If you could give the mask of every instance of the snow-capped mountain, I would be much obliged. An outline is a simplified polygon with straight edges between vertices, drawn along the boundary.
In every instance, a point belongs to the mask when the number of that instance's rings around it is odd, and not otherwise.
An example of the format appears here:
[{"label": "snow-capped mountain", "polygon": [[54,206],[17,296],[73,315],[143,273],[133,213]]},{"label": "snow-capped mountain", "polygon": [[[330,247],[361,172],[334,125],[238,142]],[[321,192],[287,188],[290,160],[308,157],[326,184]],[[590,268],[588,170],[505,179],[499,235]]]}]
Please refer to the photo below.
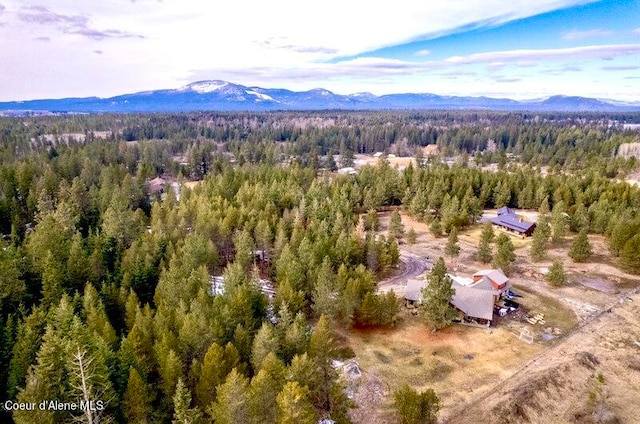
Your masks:
[{"label": "snow-capped mountain", "polygon": [[340,95],[322,88],[299,92],[283,89],[272,89],[257,87],[250,87],[219,80],[193,82],[177,89],[156,90],[122,95],[109,98],[70,98],[51,100],[37,100],[0,103],[0,111],[40,111],[63,112],[174,112],[212,110],[311,110],[334,109],[368,110],[383,109],[449,109],[559,111],[640,111],[640,102],[627,102],[570,96],[553,96],[548,98],[525,101],[483,97],[442,96],[428,93],[408,93],[377,96],[370,93],[358,93],[347,95]]}]

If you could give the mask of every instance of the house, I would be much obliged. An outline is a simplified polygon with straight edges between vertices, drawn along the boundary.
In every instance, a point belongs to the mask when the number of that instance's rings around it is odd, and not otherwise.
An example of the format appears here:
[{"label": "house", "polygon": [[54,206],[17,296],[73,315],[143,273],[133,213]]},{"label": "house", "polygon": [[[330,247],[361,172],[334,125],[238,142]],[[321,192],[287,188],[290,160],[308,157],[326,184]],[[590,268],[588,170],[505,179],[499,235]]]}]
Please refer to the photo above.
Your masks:
[{"label": "house", "polygon": [[[501,269],[492,269],[488,270],[481,270],[475,273],[472,278],[464,277],[448,274],[452,282],[452,288],[456,291],[449,303],[460,312],[460,320],[464,322],[471,322],[482,325],[489,326],[493,320],[494,308],[497,301],[507,294],[512,285]],[[422,298],[422,290],[427,284],[426,279],[408,279],[405,291],[405,301],[409,304],[421,303]]]},{"label": "house", "polygon": [[160,177],[157,177],[147,182],[149,192],[152,194],[161,193],[164,191],[168,181]]},{"label": "house", "polygon": [[498,210],[497,216],[491,220],[492,224],[508,231],[517,233],[523,237],[531,236],[536,227],[536,223],[525,221],[516,215],[515,211],[507,207],[503,207]]},{"label": "house", "polygon": [[493,292],[477,288],[466,286],[454,286],[455,293],[452,297],[451,304],[459,311],[461,320],[466,321],[474,321],[488,327],[493,320],[494,305],[495,303]]}]

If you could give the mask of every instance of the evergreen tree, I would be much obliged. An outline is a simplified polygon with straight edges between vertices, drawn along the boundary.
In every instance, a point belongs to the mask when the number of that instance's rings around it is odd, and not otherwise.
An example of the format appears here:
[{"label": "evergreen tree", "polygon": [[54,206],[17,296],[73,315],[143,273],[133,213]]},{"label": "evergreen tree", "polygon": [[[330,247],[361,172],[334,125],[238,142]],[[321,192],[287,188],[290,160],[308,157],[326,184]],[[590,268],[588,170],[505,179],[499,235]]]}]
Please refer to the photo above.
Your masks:
[{"label": "evergreen tree", "polygon": [[389,230],[388,233],[390,238],[401,239],[404,235],[404,227],[401,216],[398,210],[394,210],[391,215],[389,226]]},{"label": "evergreen tree", "polygon": [[284,424],[313,423],[317,421],[317,417],[312,404],[309,399],[309,389],[305,386],[300,386],[298,382],[293,381],[285,384],[282,390],[277,397],[277,404],[278,408],[277,415],[277,424]]},{"label": "evergreen tree", "polygon": [[7,381],[7,395],[14,399],[21,387],[25,387],[26,376],[30,366],[35,363],[45,330],[46,326],[46,311],[41,307],[33,309],[31,313],[19,324],[16,337],[16,341],[12,348],[11,360],[9,366]]},{"label": "evergreen tree", "polygon": [[175,393],[172,398],[173,399],[174,413],[173,424],[196,424],[203,423],[202,412],[196,407],[191,408],[191,403],[192,399],[190,391],[185,385],[181,377],[179,378],[175,388]]},{"label": "evergreen tree", "polygon": [[205,409],[216,399],[216,387],[222,384],[230,370],[227,360],[230,358],[225,358],[225,350],[215,342],[208,349],[203,361],[199,378],[195,386],[195,393],[196,403],[200,408]]},{"label": "evergreen tree", "polygon": [[[17,397],[18,402],[33,403],[37,404],[43,400],[48,399],[63,401],[70,401],[71,393],[68,383],[69,377],[66,364],[69,359],[68,354],[68,342],[58,335],[52,325],[48,325],[43,338],[43,342],[37,357],[37,363],[29,371],[26,381],[26,385],[20,392]],[[36,422],[49,423],[62,422],[66,418],[67,412],[51,410],[39,410],[37,407],[35,411],[14,411],[13,416],[14,421],[18,424],[24,423],[29,424]]]},{"label": "evergreen tree", "polygon": [[582,229],[589,230],[589,215],[587,210],[583,203],[580,203],[576,208],[571,218],[570,223],[570,227],[572,231],[577,232],[581,231]]},{"label": "evergreen tree", "polygon": [[364,220],[364,225],[366,230],[369,231],[377,231],[379,228],[379,221],[377,211],[374,209],[369,209],[366,214]]},{"label": "evergreen tree", "polygon": [[620,254],[620,263],[624,269],[628,271],[636,274],[640,274],[640,234],[637,234],[629,239],[624,245]]},{"label": "evergreen tree", "polygon": [[225,383],[217,387],[217,396],[216,400],[207,410],[208,414],[214,419],[216,424],[244,424],[250,422],[250,415],[248,393],[248,380],[243,376],[234,368],[227,377]]},{"label": "evergreen tree", "polygon": [[17,258],[18,256],[14,249],[10,248],[2,248],[0,251],[0,274],[1,278],[0,291],[0,312],[5,311],[8,304],[19,302],[26,288],[24,281],[22,280]]},{"label": "evergreen tree", "polygon": [[416,243],[417,239],[417,234],[414,228],[412,227],[410,227],[407,233],[407,241],[410,245],[414,245]]},{"label": "evergreen tree", "polygon": [[442,236],[442,227],[439,219],[435,218],[431,223],[429,229],[430,233],[435,237],[439,237]]},{"label": "evergreen tree", "polygon": [[123,403],[124,414],[128,422],[133,422],[142,424],[151,423],[152,405],[153,397],[151,396],[147,385],[136,369],[132,367],[130,371],[126,390],[124,394]]},{"label": "evergreen tree", "polygon": [[559,201],[554,205],[551,217],[552,239],[552,243],[559,244],[563,242],[567,232],[568,228],[568,216],[565,211],[563,201]]},{"label": "evergreen tree", "polygon": [[450,325],[452,319],[456,317],[456,311],[450,304],[451,297],[456,293],[452,286],[452,279],[447,275],[447,271],[444,260],[441,256],[436,262],[433,268],[427,278],[427,283],[426,287],[422,289],[422,301],[420,305],[420,309],[421,315],[426,325],[436,331]]},{"label": "evergreen tree", "polygon": [[253,340],[251,359],[252,365],[255,371],[259,369],[263,361],[270,353],[277,354],[279,350],[279,341],[276,333],[273,328],[273,326],[265,322],[258,331]]},{"label": "evergreen tree", "polygon": [[335,420],[339,422],[347,416],[348,409],[351,405],[344,392],[344,388],[338,383],[338,376],[337,372],[332,365],[332,361],[335,356],[335,343],[330,323],[327,317],[321,316],[313,331],[309,344],[308,352],[312,363],[312,381],[308,386],[310,390],[310,396],[311,400],[317,409]]},{"label": "evergreen tree", "polygon": [[332,270],[331,262],[329,257],[326,255],[320,267],[317,272],[318,273],[315,286],[312,293],[313,306],[312,306],[313,310],[317,316],[326,315],[331,319],[335,318],[337,311],[336,301],[338,296],[335,279],[335,275]]},{"label": "evergreen tree", "polygon": [[567,280],[566,276],[562,262],[558,259],[554,259],[553,263],[545,277],[545,278],[551,285],[555,287],[559,287],[565,285]]},{"label": "evergreen tree", "polygon": [[451,256],[458,256],[460,249],[458,242],[457,229],[456,227],[452,227],[449,233],[448,240],[445,249],[445,253]]},{"label": "evergreen tree", "polygon": [[286,371],[284,365],[273,352],[267,355],[259,369],[252,379],[249,390],[250,414],[254,423],[258,424],[275,422],[278,410],[277,402],[276,400],[285,382],[285,377]]},{"label": "evergreen tree", "polygon": [[490,263],[493,257],[490,245],[494,238],[494,232],[492,222],[488,222],[483,225],[483,227],[476,257],[481,262],[486,263]]},{"label": "evergreen tree", "polygon": [[574,239],[569,251],[568,255],[572,258],[574,262],[584,262],[588,260],[591,256],[593,252],[590,244],[588,238],[587,234],[586,229],[582,229]]},{"label": "evergreen tree", "polygon": [[440,409],[440,400],[432,388],[419,393],[406,384],[393,393],[393,406],[399,419],[399,422],[403,424],[436,424],[438,421],[438,416]]},{"label": "evergreen tree", "polygon": [[540,224],[539,222],[533,233],[532,241],[530,247],[529,251],[531,258],[535,261],[539,261],[543,259],[546,255],[546,246],[548,238],[546,232]]},{"label": "evergreen tree", "polygon": [[508,276],[511,264],[515,261],[516,257],[513,244],[509,236],[503,233],[498,236],[496,240],[496,253],[493,262],[493,266],[496,268],[500,268]]}]

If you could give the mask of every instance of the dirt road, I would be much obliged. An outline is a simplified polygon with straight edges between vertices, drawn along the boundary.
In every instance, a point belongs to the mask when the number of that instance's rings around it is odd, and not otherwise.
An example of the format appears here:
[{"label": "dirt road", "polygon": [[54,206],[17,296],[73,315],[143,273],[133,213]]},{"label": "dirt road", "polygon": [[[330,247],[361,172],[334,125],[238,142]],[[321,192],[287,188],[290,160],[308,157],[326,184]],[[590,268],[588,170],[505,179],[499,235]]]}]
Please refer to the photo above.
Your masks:
[{"label": "dirt road", "polygon": [[411,278],[415,278],[431,268],[432,264],[427,259],[405,251],[401,251],[400,256],[400,263],[398,267],[398,271],[391,276],[378,283],[378,290],[385,292],[391,290],[397,293],[395,294],[403,295],[407,280]]}]

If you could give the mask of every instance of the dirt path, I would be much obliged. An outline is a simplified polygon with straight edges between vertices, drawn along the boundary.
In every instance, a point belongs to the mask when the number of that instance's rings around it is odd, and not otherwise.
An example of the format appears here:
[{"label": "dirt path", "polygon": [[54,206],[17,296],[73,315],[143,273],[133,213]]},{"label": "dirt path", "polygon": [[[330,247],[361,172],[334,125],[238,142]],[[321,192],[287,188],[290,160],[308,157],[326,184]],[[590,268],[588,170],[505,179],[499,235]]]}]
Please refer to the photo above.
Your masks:
[{"label": "dirt path", "polygon": [[398,294],[404,294],[404,288],[408,279],[417,277],[430,268],[431,264],[427,259],[406,251],[401,251],[400,256],[399,272],[383,280],[378,283],[378,290],[384,292],[392,290]]}]

